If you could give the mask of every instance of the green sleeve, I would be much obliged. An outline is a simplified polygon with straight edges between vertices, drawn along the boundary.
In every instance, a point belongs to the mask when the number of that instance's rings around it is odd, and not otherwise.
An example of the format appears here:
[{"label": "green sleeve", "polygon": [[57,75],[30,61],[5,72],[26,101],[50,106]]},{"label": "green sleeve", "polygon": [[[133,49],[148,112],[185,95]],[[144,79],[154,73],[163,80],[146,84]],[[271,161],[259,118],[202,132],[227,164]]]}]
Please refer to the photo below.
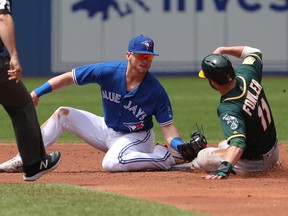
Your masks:
[{"label": "green sleeve", "polygon": [[244,151],[246,147],[245,138],[241,137],[234,137],[236,138],[232,138],[229,142],[230,147],[231,146],[235,146],[240,148],[244,150],[242,151]]}]

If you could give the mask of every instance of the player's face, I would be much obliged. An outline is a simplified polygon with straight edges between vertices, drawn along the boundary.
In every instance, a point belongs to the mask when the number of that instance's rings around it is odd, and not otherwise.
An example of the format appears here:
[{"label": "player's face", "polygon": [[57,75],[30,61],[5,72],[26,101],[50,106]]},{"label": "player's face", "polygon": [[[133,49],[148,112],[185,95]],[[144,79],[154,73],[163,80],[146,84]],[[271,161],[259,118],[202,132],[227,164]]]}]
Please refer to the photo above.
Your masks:
[{"label": "player's face", "polygon": [[214,90],[218,91],[218,89],[216,88],[214,84],[216,83],[211,80],[208,80],[210,85]]},{"label": "player's face", "polygon": [[131,68],[140,73],[146,73],[149,69],[151,66],[152,61],[154,57],[153,55],[145,54],[141,54],[127,53],[127,58],[130,64]]}]

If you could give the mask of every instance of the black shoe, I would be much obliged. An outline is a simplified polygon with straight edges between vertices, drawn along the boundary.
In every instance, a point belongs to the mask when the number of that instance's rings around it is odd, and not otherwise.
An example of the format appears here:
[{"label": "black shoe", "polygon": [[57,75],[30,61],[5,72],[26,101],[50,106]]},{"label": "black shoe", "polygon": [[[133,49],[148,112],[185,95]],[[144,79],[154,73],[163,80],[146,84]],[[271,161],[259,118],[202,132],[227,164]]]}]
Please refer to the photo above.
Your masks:
[{"label": "black shoe", "polygon": [[26,181],[34,181],[38,179],[43,175],[57,168],[60,163],[61,159],[61,154],[59,151],[55,151],[51,153],[46,155],[46,157],[41,161],[31,166],[27,167],[25,167],[23,178]]}]

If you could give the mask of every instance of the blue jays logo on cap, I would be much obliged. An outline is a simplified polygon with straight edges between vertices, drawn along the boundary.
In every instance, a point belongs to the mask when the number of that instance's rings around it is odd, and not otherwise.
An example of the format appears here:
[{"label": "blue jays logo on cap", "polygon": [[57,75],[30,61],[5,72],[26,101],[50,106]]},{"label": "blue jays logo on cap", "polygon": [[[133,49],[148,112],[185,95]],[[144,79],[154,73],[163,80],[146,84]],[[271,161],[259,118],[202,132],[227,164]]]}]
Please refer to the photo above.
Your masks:
[{"label": "blue jays logo on cap", "polygon": [[128,52],[132,52],[136,54],[149,54],[153,55],[158,56],[158,54],[154,53],[154,42],[151,38],[141,35],[131,39],[129,43],[128,50]]},{"label": "blue jays logo on cap", "polygon": [[145,45],[147,50],[149,50],[149,48],[153,47],[153,42],[151,41],[143,41],[141,44]]}]

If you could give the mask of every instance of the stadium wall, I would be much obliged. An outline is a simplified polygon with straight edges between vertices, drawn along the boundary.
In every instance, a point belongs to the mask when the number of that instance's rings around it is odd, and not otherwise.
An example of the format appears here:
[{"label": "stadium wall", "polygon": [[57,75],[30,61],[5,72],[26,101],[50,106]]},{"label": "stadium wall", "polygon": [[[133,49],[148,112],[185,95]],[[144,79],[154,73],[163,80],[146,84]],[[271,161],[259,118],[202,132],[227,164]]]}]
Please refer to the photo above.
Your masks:
[{"label": "stadium wall", "polygon": [[[35,0],[17,1],[13,0],[13,11],[16,27],[16,38],[25,76],[52,76],[70,70],[75,66],[102,61],[125,60],[125,54],[129,40],[136,35],[142,34],[152,37],[155,42],[155,51],[161,55],[154,60],[151,72],[160,75],[179,75],[194,74],[198,71],[202,58],[213,51],[216,47],[224,45],[238,45],[245,44],[262,50],[265,63],[264,74],[288,75],[288,0],[104,0],[47,0],[43,1]],[[231,59],[237,63],[236,59]]]}]

